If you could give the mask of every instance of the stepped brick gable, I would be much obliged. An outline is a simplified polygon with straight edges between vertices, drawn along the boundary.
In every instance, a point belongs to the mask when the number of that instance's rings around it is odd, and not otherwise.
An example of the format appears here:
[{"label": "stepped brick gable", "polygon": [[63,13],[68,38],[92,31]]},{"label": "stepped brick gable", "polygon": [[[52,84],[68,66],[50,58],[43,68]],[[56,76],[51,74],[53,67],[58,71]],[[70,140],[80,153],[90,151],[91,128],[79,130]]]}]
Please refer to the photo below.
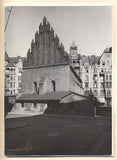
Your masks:
[{"label": "stepped brick gable", "polygon": [[58,64],[62,63],[69,62],[69,57],[67,53],[68,52],[65,52],[63,44],[59,42],[59,38],[58,37],[54,32],[53,28],[51,27],[49,22],[47,20],[45,16],[43,19],[43,23],[40,23],[39,28],[39,29],[35,34],[35,39],[32,40],[31,45],[31,49],[28,50],[27,55],[27,62],[25,63],[25,67],[35,66],[39,66],[51,64]]}]

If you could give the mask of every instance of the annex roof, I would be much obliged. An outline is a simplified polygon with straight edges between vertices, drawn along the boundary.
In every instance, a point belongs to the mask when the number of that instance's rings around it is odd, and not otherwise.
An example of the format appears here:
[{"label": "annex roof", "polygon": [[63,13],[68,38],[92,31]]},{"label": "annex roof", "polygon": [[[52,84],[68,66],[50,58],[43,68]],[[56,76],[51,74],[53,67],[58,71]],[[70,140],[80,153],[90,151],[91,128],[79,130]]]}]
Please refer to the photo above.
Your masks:
[{"label": "annex roof", "polygon": [[[20,95],[22,96],[17,97],[16,102],[27,102],[32,103],[30,102],[34,103],[32,102],[38,102],[42,103],[40,102],[44,103],[45,101],[45,103],[55,101],[59,101],[59,103],[62,99],[62,102],[64,98],[70,96],[70,95],[74,95],[77,96],[78,100],[85,100],[88,98],[85,96],[83,96],[73,92],[69,91],[63,91],[59,92],[48,92],[42,95],[40,95],[36,93],[27,93]],[[71,99],[70,99],[71,101],[73,100]]]}]

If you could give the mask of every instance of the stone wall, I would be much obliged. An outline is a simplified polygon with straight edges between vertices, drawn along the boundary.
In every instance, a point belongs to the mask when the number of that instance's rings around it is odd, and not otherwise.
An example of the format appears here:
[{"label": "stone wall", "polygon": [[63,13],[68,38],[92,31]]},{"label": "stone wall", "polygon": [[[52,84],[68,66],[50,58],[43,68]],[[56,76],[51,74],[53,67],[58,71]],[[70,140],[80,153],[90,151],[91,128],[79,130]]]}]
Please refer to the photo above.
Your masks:
[{"label": "stone wall", "polygon": [[[22,91],[28,93],[35,92],[35,87],[34,83],[36,82],[36,89],[39,94],[44,94],[45,92],[58,91],[72,91],[83,95],[84,93],[84,91],[82,86],[82,82],[79,78],[78,80],[78,76],[75,75],[76,73],[72,71],[70,65],[68,64],[62,64],[60,65],[54,65],[50,66],[36,67],[28,68],[25,70],[24,71],[22,75]],[[53,84],[52,82],[56,83],[55,84],[55,91],[53,88]]]},{"label": "stone wall", "polygon": [[34,86],[34,82],[38,83],[37,84],[37,91],[39,88],[39,93],[41,90],[41,94],[42,94],[48,91],[48,92],[53,91],[52,82],[53,80],[55,83],[55,91],[69,91],[70,89],[70,77],[69,79],[70,73],[70,69],[69,64],[64,64],[62,65],[56,65],[45,67],[29,68],[23,71],[22,78],[22,91],[30,93],[35,91]]}]

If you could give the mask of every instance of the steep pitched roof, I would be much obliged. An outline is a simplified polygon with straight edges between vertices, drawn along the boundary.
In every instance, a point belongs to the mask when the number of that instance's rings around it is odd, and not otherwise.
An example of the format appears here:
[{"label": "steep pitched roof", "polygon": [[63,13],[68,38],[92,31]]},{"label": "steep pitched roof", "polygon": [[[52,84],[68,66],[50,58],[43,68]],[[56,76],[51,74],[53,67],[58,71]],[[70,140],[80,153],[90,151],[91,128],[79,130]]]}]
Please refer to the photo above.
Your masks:
[{"label": "steep pitched roof", "polygon": [[104,53],[112,53],[112,47],[108,48],[107,47],[104,51]]},{"label": "steep pitched roof", "polygon": [[15,65],[11,63],[10,63],[5,66],[6,67],[15,67]]},{"label": "steep pitched roof", "polygon": [[9,57],[10,63],[14,64],[12,63],[18,63],[18,62],[20,58],[23,62],[27,60],[25,59],[27,58],[18,56],[16,57]]},{"label": "steep pitched roof", "polygon": [[98,56],[93,55],[91,56],[81,56],[82,62],[82,64],[88,63],[90,65],[94,65],[92,64],[98,63],[100,57]]},{"label": "steep pitched roof", "polygon": [[100,62],[100,60],[104,53],[112,53],[112,47],[108,47],[110,48],[106,48],[103,52],[98,61],[99,64]]},{"label": "steep pitched roof", "polygon": [[82,80],[81,79],[75,71],[73,67],[71,65],[70,68],[72,72],[74,75],[78,80],[79,81],[82,83]]},{"label": "steep pitched roof", "polygon": [[5,52],[5,61],[9,62],[9,57],[6,51]]}]

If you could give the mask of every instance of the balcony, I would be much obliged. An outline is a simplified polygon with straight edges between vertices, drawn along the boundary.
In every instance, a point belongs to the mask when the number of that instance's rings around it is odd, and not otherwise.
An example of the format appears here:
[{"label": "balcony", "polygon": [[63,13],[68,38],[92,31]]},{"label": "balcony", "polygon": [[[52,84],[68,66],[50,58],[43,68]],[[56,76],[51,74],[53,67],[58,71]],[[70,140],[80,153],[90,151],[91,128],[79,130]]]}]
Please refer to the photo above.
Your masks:
[{"label": "balcony", "polygon": [[5,74],[8,75],[15,75],[16,73],[17,72],[9,71],[5,71]]},{"label": "balcony", "polygon": [[104,70],[102,73],[102,70],[99,74],[100,76],[104,76]]}]

